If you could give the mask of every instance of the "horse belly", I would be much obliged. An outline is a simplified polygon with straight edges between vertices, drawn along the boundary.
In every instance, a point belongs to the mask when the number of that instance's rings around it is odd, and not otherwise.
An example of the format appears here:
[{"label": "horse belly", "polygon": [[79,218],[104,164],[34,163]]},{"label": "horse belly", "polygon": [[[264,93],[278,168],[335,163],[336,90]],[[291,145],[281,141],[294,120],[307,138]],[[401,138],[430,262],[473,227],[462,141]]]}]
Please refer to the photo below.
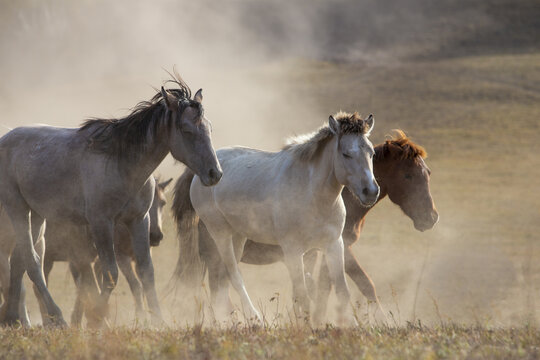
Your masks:
[{"label": "horse belly", "polygon": [[244,237],[261,243],[270,244],[278,244],[273,218],[271,205],[264,202],[257,203],[247,203],[237,204],[233,206],[220,206],[221,211],[227,221],[236,233],[240,234]]}]

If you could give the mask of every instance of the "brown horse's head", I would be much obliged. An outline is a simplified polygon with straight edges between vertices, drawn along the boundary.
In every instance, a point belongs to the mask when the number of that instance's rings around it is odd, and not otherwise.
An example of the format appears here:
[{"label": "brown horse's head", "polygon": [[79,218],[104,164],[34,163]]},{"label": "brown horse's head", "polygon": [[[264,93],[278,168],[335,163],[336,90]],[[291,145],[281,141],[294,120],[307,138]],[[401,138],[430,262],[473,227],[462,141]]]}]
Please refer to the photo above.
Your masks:
[{"label": "brown horse's head", "polygon": [[150,230],[149,237],[151,246],[158,246],[163,238],[162,225],[162,216],[163,208],[166,203],[165,192],[166,187],[172,182],[172,178],[166,181],[160,183],[158,179],[156,179],[156,182],[154,198],[153,202],[149,211],[150,219]]},{"label": "brown horse's head", "polygon": [[430,229],[437,223],[439,216],[434,204],[430,191],[429,183],[431,171],[423,160],[428,155],[422,147],[414,143],[400,130],[396,130],[396,135],[375,148],[374,170],[377,181],[381,188],[381,194],[387,193],[389,198],[403,210],[405,214],[413,220],[415,228],[420,231],[424,231]]}]

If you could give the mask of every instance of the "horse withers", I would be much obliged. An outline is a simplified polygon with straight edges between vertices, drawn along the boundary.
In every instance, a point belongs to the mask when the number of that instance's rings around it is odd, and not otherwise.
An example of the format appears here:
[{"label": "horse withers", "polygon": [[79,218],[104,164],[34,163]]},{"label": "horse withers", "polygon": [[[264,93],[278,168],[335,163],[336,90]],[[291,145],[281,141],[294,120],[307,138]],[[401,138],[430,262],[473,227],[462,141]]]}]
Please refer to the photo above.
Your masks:
[{"label": "horse withers", "polygon": [[368,137],[375,120],[371,115],[363,121],[358,114],[339,113],[335,116],[331,116],[328,123],[313,134],[296,139],[280,151],[274,153],[239,147],[222,149],[217,152],[224,174],[220,183],[211,189],[203,187],[200,179],[188,170],[179,179],[175,188],[174,205],[180,240],[180,255],[176,273],[182,280],[198,284],[201,273],[199,258],[199,240],[196,235],[198,217],[203,221],[212,237],[225,266],[232,285],[239,294],[247,318],[261,318],[248,295],[237,266],[241,258],[245,242],[248,238],[264,244],[279,245],[283,250],[285,263],[292,278],[295,313],[302,318],[310,312],[308,295],[305,285],[303,255],[313,249],[320,249],[325,253],[332,280],[335,285],[343,320],[352,323],[356,322],[348,308],[350,296],[344,273],[342,231],[345,221],[345,208],[341,196],[342,187],[348,186],[366,207],[375,203],[379,194],[379,188],[372,173],[372,158],[374,151]]},{"label": "horse withers", "polygon": [[145,197],[145,212],[125,212],[126,206],[150,179],[152,173],[168,153],[198,174],[203,185],[213,186],[221,179],[222,171],[211,143],[209,126],[203,111],[201,89],[191,98],[191,91],[179,77],[173,81],[177,88],[166,90],[162,88],[150,101],[142,102],[126,117],[119,119],[93,119],[76,129],[41,126],[15,128],[0,139],[0,202],[10,219],[17,239],[10,261],[10,286],[4,323],[13,324],[19,321],[18,310],[23,272],[26,271],[38,290],[52,323],[60,325],[65,324],[61,311],[53,300],[46,286],[39,258],[33,247],[46,218],[49,221],[87,227],[89,235],[96,248],[104,270],[104,284],[100,297],[100,307],[105,308],[119,276],[113,241],[115,224],[119,221],[125,224],[130,232],[137,265],[154,321],[163,322],[155,288],[153,267],[149,249],[149,209],[152,201],[153,189]]}]

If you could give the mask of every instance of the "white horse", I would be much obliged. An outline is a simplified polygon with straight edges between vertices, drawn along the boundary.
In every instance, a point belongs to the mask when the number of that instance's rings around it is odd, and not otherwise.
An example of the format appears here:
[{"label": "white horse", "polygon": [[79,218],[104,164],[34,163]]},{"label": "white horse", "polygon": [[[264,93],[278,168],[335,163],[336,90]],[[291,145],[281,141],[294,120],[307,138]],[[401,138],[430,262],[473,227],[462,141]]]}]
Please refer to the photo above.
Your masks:
[{"label": "white horse", "polygon": [[350,296],[344,273],[344,246],[341,234],[345,223],[345,209],[341,194],[343,187],[347,186],[365,206],[373,205],[378,198],[379,188],[373,175],[372,167],[373,147],[368,138],[375,121],[371,115],[363,121],[358,114],[338,113],[335,117],[330,116],[328,125],[321,128],[314,134],[297,139],[281,151],[274,153],[239,147],[222,149],[217,152],[224,174],[219,184],[212,188],[205,187],[198,176],[187,170],[178,181],[175,191],[175,214],[177,218],[181,247],[176,274],[183,280],[196,279],[201,273],[198,245],[197,226],[197,215],[203,221],[215,242],[234,288],[238,292],[247,317],[261,319],[246,290],[237,266],[247,238],[266,244],[280,245],[284,253],[284,260],[292,280],[296,315],[309,315],[309,300],[305,284],[303,254],[312,249],[320,249],[325,253],[331,277],[334,283],[339,301],[341,314],[351,323],[355,322],[353,315],[345,317]]}]

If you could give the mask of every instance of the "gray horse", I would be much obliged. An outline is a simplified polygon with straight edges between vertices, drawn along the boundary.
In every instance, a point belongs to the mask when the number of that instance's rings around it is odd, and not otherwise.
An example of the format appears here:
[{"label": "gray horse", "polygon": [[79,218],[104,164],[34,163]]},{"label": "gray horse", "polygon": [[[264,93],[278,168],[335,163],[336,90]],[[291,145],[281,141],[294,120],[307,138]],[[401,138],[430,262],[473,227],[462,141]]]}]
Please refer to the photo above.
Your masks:
[{"label": "gray horse", "polygon": [[153,183],[152,173],[168,153],[194,171],[206,186],[214,185],[221,179],[222,171],[211,143],[209,127],[203,113],[201,89],[191,98],[191,91],[181,79],[171,80],[179,87],[166,91],[163,87],[151,100],[138,104],[129,116],[119,119],[90,119],[79,129],[42,126],[16,128],[0,138],[0,201],[11,221],[16,237],[16,245],[11,255],[10,284],[4,324],[13,324],[20,320],[18,309],[23,275],[25,270],[35,285],[52,324],[65,325],[62,313],[47,289],[39,256],[35,253],[34,244],[46,219],[54,222],[87,227],[89,236],[97,250],[104,271],[104,285],[100,295],[98,307],[106,310],[110,294],[116,285],[118,272],[113,239],[115,223],[124,223],[131,235],[137,266],[154,320],[162,321],[154,283],[154,275],[149,246],[149,209],[153,199],[154,187],[144,196],[147,211],[143,214],[126,211],[126,205],[136,197],[141,196],[140,191],[147,182]]},{"label": "gray horse", "polygon": [[344,247],[341,235],[345,221],[345,208],[340,194],[346,185],[366,207],[376,203],[379,192],[372,170],[373,147],[367,138],[374,124],[372,115],[363,121],[358,114],[339,113],[336,117],[330,117],[328,126],[324,126],[315,133],[297,140],[279,152],[272,153],[246,148],[233,148],[218,150],[218,156],[224,170],[223,179],[212,189],[203,188],[202,179],[186,170],[175,190],[184,211],[176,213],[181,247],[177,275],[183,280],[195,279],[201,274],[197,230],[198,216],[203,221],[212,237],[226,268],[232,285],[239,295],[248,318],[261,318],[248,295],[237,266],[247,238],[261,243],[281,246],[293,286],[295,313],[300,316],[309,315],[309,304],[304,275],[303,254],[312,249],[320,249],[325,253],[330,274],[336,289],[343,321],[356,323],[348,307],[350,295],[344,272]]},{"label": "gray horse", "polygon": [[[99,294],[99,290],[91,266],[92,261],[96,258],[97,253],[89,238],[85,227],[70,226],[66,228],[52,222],[47,222],[47,241],[46,252],[44,242],[42,237],[34,244],[36,251],[43,260],[44,274],[47,284],[54,262],[59,261],[69,261],[70,269],[77,286],[77,297],[71,321],[71,325],[80,325],[85,310],[89,327],[100,327],[103,319],[99,314],[94,313],[94,306]],[[115,250],[118,264],[121,271],[128,282],[135,301],[137,317],[142,319],[144,315],[143,306],[143,290],[139,280],[133,270],[131,263],[135,258],[131,245],[131,237],[124,224],[118,223],[115,227]],[[9,288],[9,257],[16,243],[14,232],[6,213],[0,210],[0,222],[2,231],[0,233],[0,283],[4,300],[6,300]],[[164,191],[173,179],[160,183],[156,177],[155,195],[149,212],[150,220],[150,246],[158,246],[163,237],[161,216],[165,202]],[[30,323],[24,297],[25,289],[22,287],[19,311],[22,325],[30,327]],[[42,303],[40,302],[43,324],[47,325],[50,320]],[[4,318],[6,307],[5,301],[0,309],[0,320]],[[129,206],[138,206],[140,202],[130,202]],[[149,181],[144,187],[152,188]],[[35,291],[39,302],[39,296],[34,286]],[[140,211],[146,211],[143,205]],[[97,276],[98,282],[101,277]]]}]

